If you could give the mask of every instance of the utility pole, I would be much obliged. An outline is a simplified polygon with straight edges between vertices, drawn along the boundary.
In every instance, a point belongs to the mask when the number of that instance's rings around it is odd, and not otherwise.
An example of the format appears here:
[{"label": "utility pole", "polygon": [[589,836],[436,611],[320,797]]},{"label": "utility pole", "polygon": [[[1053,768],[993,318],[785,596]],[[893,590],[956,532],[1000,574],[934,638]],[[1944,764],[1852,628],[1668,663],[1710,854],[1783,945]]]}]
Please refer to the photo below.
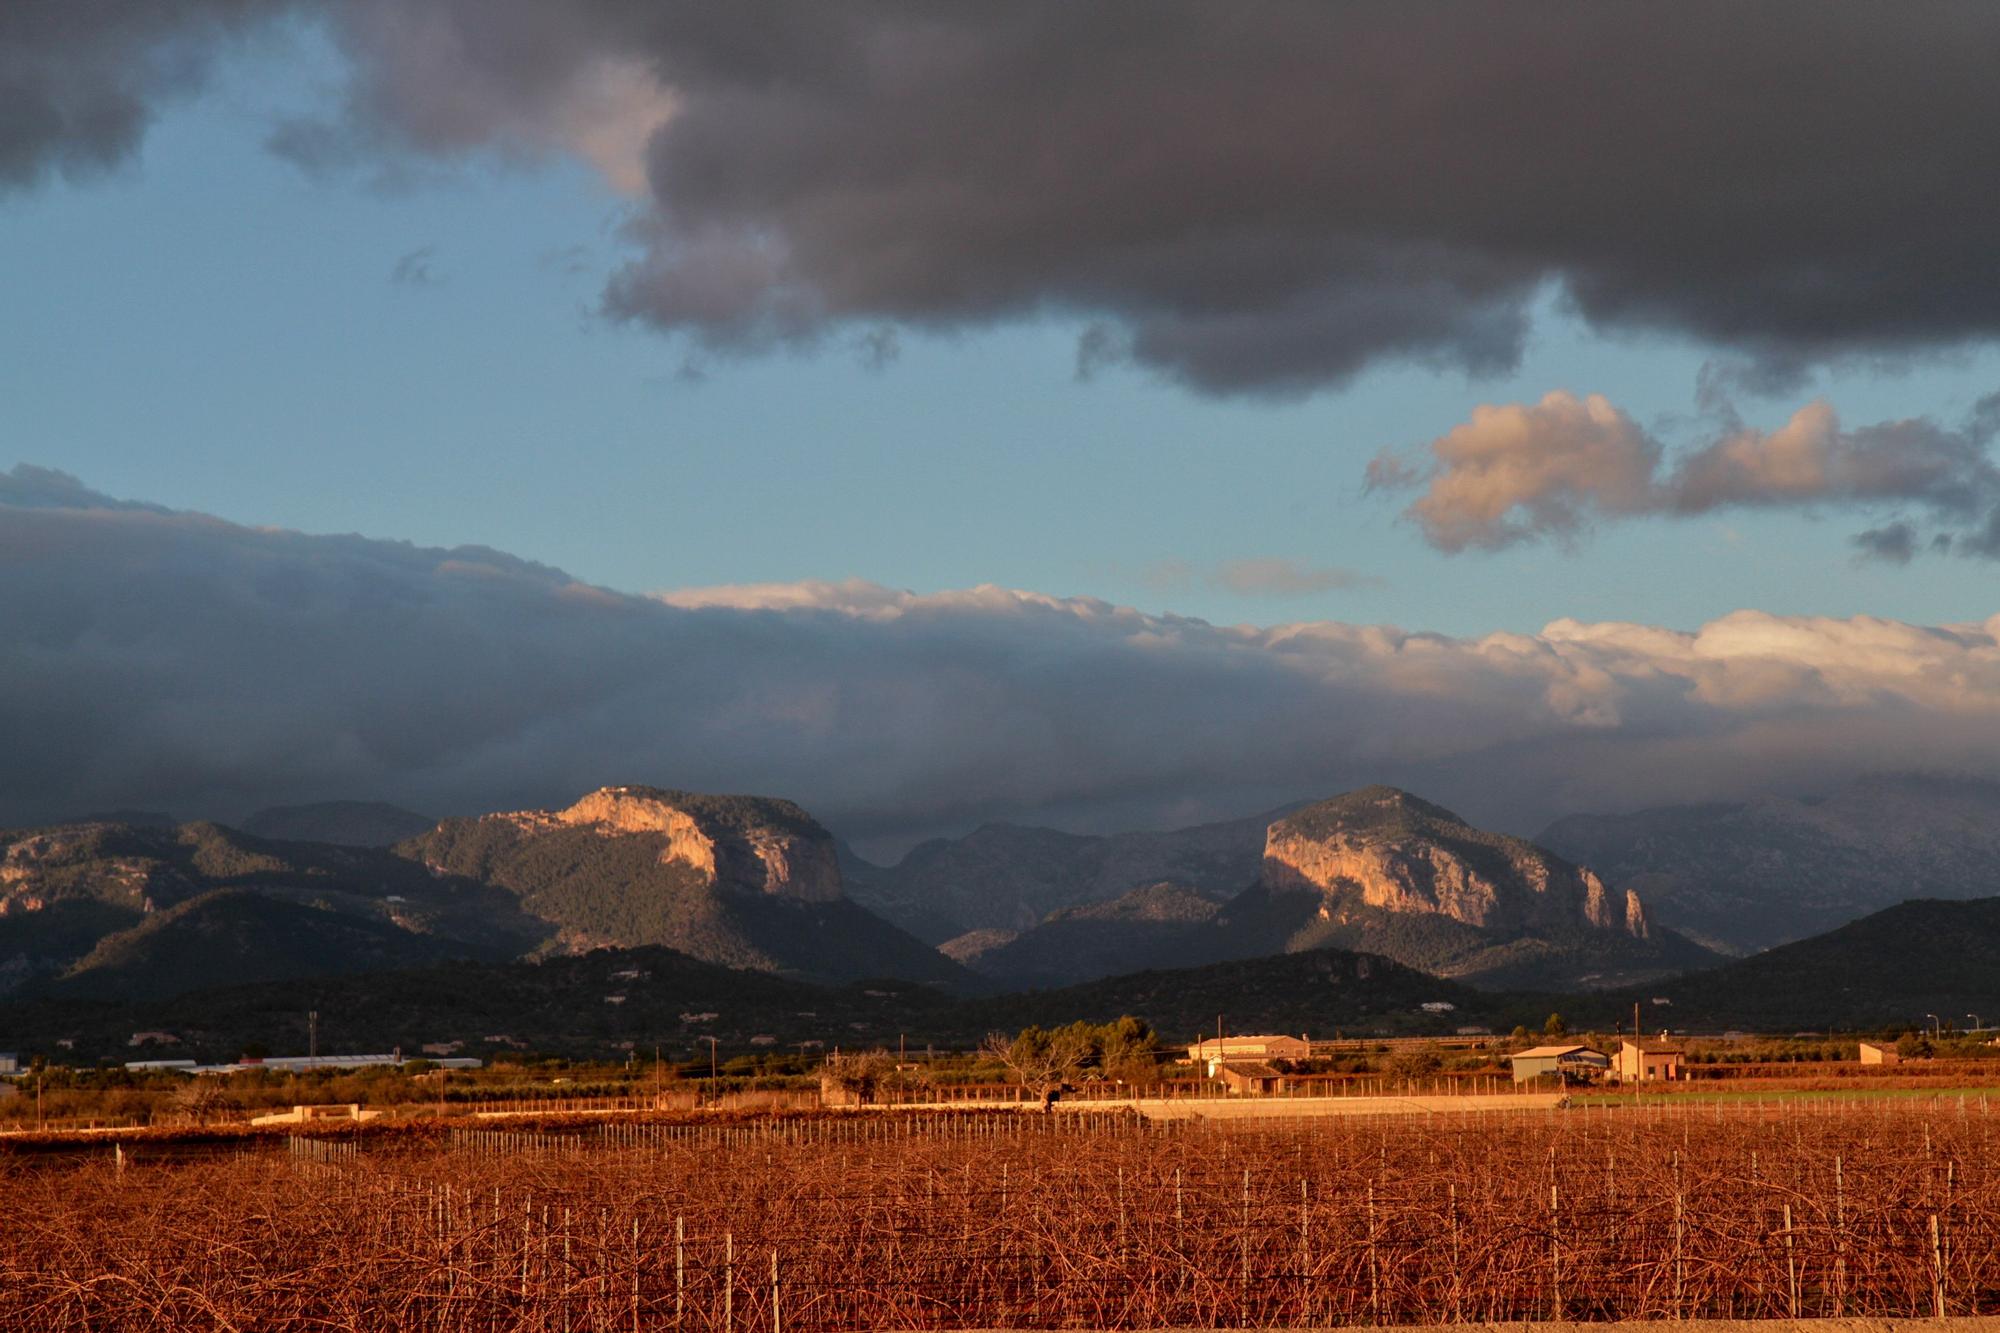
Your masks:
[{"label": "utility pole", "polygon": [[717,1038],[712,1035],[701,1039],[708,1040],[711,1046],[711,1079],[710,1092],[714,1092],[714,1083],[717,1077]]},{"label": "utility pole", "polygon": [[317,1038],[318,1014],[316,1010],[310,1010],[308,1015],[309,1037],[308,1057],[317,1057]]}]

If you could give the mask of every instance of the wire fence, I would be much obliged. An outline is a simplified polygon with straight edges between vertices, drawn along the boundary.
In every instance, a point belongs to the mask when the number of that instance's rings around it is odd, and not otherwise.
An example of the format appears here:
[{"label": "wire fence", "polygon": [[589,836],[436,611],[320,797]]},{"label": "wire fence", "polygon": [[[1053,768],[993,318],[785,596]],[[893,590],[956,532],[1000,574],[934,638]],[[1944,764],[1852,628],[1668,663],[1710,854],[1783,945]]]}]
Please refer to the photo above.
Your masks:
[{"label": "wire fence", "polygon": [[837,1329],[1296,1327],[1344,1323],[1947,1315],[2000,1313],[2000,1191],[1988,1102],[1978,1097],[1741,1106],[1676,1102],[1531,1113],[1149,1122],[1132,1115],[926,1113],[443,1131],[431,1136],[293,1137],[196,1158],[0,1159],[0,1327],[44,1329],[314,1328],[611,1333],[625,1329],[792,1333]]}]

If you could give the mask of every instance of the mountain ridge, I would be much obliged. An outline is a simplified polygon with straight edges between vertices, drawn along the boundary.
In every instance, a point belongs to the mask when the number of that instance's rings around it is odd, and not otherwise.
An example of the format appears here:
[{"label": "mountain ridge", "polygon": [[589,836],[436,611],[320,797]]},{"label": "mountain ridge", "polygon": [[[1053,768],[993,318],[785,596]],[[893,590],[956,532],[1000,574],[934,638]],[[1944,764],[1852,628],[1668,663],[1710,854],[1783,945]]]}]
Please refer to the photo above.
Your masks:
[{"label": "mountain ridge", "polygon": [[1912,896],[1970,900],[2000,891],[2000,782],[1924,774],[1880,774],[1850,782],[1814,800],[1777,797],[1650,808],[1621,815],[1572,814],[1551,824],[1537,840],[1643,892],[1659,921],[1738,954],[1823,932]]},{"label": "mountain ridge", "polygon": [[293,842],[314,842],[366,847],[387,847],[410,836],[417,836],[438,822],[428,816],[381,801],[338,800],[297,805],[267,807],[245,817],[238,826],[245,832],[268,839]]}]

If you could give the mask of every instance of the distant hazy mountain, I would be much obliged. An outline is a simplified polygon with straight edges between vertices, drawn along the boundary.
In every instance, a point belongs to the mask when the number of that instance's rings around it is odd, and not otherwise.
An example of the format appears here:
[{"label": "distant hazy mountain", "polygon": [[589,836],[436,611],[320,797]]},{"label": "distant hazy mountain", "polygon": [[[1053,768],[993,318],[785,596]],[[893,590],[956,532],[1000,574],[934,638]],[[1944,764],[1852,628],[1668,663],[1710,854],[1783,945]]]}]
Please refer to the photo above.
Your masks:
[{"label": "distant hazy mountain", "polygon": [[383,802],[333,801],[312,804],[272,807],[253,813],[241,823],[245,831],[265,838],[370,847],[385,847],[427,831],[437,822],[427,816]]},{"label": "distant hazy mountain", "polygon": [[962,838],[932,840],[916,847],[895,867],[859,866],[851,873],[853,897],[926,940],[939,944],[973,930],[1025,931],[1038,925],[1050,912],[1113,900],[1137,886],[1168,880],[1218,902],[1240,891],[1255,879],[1262,854],[1265,829],[1273,816],[1263,815],[1165,832],[1131,832],[1105,836],[1078,835],[1051,829],[996,823],[984,825]]},{"label": "distant hazy mountain", "polygon": [[1108,902],[1057,909],[1035,928],[1024,933],[972,932],[941,947],[977,972],[1013,987],[1063,986],[1137,970],[1197,966],[1217,960],[1220,938],[1214,924],[1222,909],[1214,901],[1183,885],[1161,882],[1136,888]]},{"label": "distant hazy mountain", "polygon": [[493,885],[515,895],[522,910],[552,925],[550,948],[570,953],[595,948],[663,944],[705,961],[833,981],[886,976],[951,985],[968,980],[957,964],[845,897],[834,838],[804,811],[790,802],[749,796],[715,796],[642,787],[603,788],[564,810],[517,812],[446,821],[395,850],[442,873]]},{"label": "distant hazy mountain", "polygon": [[1894,903],[1917,897],[1960,899],[2000,893],[2000,783],[1893,775],[1854,782],[1817,801],[1774,799],[1660,808],[1624,815],[1576,815],[1551,824],[1539,841],[1642,893],[1660,922],[1733,951],[1747,951],[1821,932]]}]

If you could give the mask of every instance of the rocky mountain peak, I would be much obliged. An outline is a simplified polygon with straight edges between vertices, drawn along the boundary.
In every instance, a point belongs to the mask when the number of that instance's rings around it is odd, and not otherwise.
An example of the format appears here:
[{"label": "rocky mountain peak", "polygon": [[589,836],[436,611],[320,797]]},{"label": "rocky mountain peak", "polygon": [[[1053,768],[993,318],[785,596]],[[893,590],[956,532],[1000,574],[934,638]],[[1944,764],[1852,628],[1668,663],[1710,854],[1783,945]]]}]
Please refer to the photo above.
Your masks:
[{"label": "rocky mountain peak", "polygon": [[499,816],[529,833],[564,828],[584,828],[603,836],[658,835],[665,839],[659,861],[684,863],[716,886],[812,902],[832,902],[843,897],[836,843],[829,833],[795,804],[769,798],[717,796],[639,786],[602,787],[559,811],[528,811]]},{"label": "rocky mountain peak", "polygon": [[1596,873],[1572,864],[1524,840],[1480,830],[1449,811],[1393,787],[1369,787],[1301,809],[1268,826],[1261,882],[1267,889],[1349,896],[1366,906],[1399,913],[1436,914],[1481,929],[1508,931],[1584,928],[1646,938],[1650,929],[1638,895],[1628,890],[1620,904]]}]

